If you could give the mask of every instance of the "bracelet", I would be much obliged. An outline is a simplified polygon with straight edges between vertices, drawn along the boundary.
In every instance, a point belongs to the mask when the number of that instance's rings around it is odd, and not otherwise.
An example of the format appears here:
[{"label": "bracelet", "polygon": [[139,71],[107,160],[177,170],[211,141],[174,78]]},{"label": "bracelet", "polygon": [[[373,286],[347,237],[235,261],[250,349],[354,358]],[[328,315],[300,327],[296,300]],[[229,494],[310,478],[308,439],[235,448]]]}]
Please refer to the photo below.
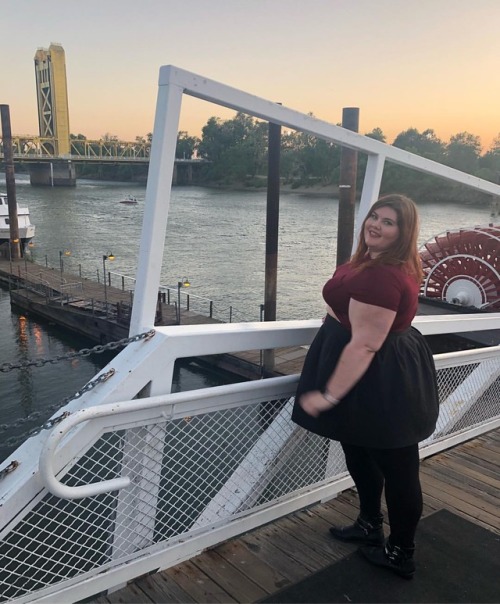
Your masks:
[{"label": "bracelet", "polygon": [[335,406],[340,403],[340,399],[335,398],[332,394],[330,394],[328,390],[325,389],[322,393],[323,398],[329,403],[333,406]]}]

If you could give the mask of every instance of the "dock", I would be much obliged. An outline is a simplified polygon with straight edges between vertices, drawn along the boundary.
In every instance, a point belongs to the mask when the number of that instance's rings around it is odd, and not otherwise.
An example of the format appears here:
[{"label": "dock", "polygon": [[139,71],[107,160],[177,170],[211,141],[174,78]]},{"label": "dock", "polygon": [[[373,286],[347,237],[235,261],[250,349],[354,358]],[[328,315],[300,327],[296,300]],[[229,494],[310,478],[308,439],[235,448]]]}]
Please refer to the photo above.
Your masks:
[{"label": "dock", "polygon": [[[61,273],[58,269],[29,261],[21,260],[14,262],[0,257],[0,283],[10,289],[12,303],[24,311],[100,344],[127,338],[134,291],[102,283],[70,273]],[[264,372],[262,351],[258,350],[204,357],[204,361],[220,369],[234,373],[247,379],[300,373],[307,349],[301,346],[287,348],[279,348],[274,351],[274,370]],[[173,326],[178,324],[177,306],[173,300],[169,305],[166,296],[158,296],[156,326]],[[220,319],[194,312],[183,306],[180,310],[182,325],[222,323]]]},{"label": "dock", "polygon": [[[121,287],[96,281],[27,260],[10,261],[0,256],[0,282],[10,289],[12,303],[26,312],[60,326],[101,345],[128,337],[134,290],[126,289],[123,282]],[[213,367],[228,371],[246,379],[255,379],[300,373],[307,349],[302,346],[274,350],[274,366],[270,369],[264,367],[263,351],[256,350],[206,357],[202,361]],[[188,295],[183,297],[187,304],[177,306],[176,294],[171,297],[158,293],[155,326],[174,326],[179,324],[178,311],[182,325],[195,325],[225,322],[210,315],[207,303],[207,314],[190,311]],[[475,332],[467,334],[428,337],[428,342],[434,354],[456,350],[496,345],[500,342],[500,330],[491,330],[484,333]],[[453,312],[452,305],[426,302],[419,304],[418,314],[444,314]]]},{"label": "dock", "polygon": [[[92,600],[92,604],[188,602],[193,603],[252,603],[267,599],[272,602],[272,595],[355,553],[357,546],[336,541],[329,536],[328,528],[333,524],[350,524],[358,516],[357,495],[352,489],[325,503],[314,505],[210,549],[189,560],[158,573],[143,577],[112,593]],[[500,537],[499,465],[500,461],[500,430],[497,429],[422,461],[421,479],[424,496],[424,519],[440,509],[448,510]],[[449,575],[442,580],[460,584],[461,576],[453,576],[454,567],[450,566]],[[430,593],[428,602],[453,601],[433,599]],[[410,602],[415,600],[395,599],[389,601]],[[374,569],[385,577],[385,569]],[[500,602],[500,588],[497,577],[498,598]],[[336,599],[331,602],[350,601]],[[418,548],[416,555],[418,573],[418,553]]]},{"label": "dock", "polygon": [[[68,273],[27,260],[11,261],[0,257],[0,282],[9,287],[13,304],[25,311],[69,330],[102,345],[128,337],[130,317],[133,300],[133,290],[108,284]],[[303,345],[289,348],[274,349],[274,364],[272,368],[264,368],[263,351],[255,350],[205,357],[202,362],[247,379],[255,379],[300,373],[307,350]],[[209,314],[190,311],[188,295],[184,297],[188,304],[177,306],[177,296],[168,297],[163,293],[158,293],[155,326],[174,326],[180,323],[184,325],[195,325],[225,322]],[[453,334],[428,337],[428,342],[434,354],[464,349],[498,345],[500,341],[500,330],[490,330],[483,333]],[[418,315],[458,312],[452,305],[431,301],[420,301]]]}]

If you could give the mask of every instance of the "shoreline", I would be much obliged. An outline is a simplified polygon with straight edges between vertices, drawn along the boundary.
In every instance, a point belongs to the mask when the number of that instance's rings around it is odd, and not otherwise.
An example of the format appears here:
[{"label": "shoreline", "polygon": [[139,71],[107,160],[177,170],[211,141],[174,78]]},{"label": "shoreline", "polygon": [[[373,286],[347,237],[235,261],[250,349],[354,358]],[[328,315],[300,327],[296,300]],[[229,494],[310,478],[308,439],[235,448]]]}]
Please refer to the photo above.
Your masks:
[{"label": "shoreline", "polygon": [[[280,184],[279,193],[285,195],[308,196],[328,198],[339,200],[339,185],[331,184],[324,185],[320,184],[305,185],[296,187],[292,184]],[[193,183],[189,185],[172,185],[176,188],[180,189],[184,187],[189,186],[222,191],[251,192],[267,193],[267,187],[266,182],[263,178],[263,186],[252,186],[241,183],[235,184]],[[122,186],[133,185],[146,187],[147,181],[143,180],[126,181],[94,178],[85,175],[85,177],[76,178],[77,184],[79,180],[110,183]],[[440,198],[439,202],[444,204],[449,203],[458,203],[471,206],[487,207],[491,206],[491,200],[464,200],[444,198]],[[435,203],[436,199],[430,200],[426,198],[415,199],[418,204],[424,204],[428,201]],[[356,192],[356,202],[359,202],[361,191],[359,188]],[[498,218],[498,209],[492,217],[495,222]],[[15,176],[27,176],[29,179],[29,174],[20,172]],[[0,170],[0,177],[6,174]]]},{"label": "shoreline", "polygon": [[[329,184],[327,185],[314,185],[297,187],[290,184],[281,184],[278,192],[286,194],[307,195],[330,197],[338,199],[339,195],[339,189],[338,185]],[[267,188],[266,184],[259,186],[245,186],[244,184],[236,185],[210,184],[193,184],[187,186],[196,186],[204,188],[225,191],[252,192],[266,192]],[[181,189],[184,185],[174,185]],[[357,199],[359,198],[360,192],[357,192]]]}]

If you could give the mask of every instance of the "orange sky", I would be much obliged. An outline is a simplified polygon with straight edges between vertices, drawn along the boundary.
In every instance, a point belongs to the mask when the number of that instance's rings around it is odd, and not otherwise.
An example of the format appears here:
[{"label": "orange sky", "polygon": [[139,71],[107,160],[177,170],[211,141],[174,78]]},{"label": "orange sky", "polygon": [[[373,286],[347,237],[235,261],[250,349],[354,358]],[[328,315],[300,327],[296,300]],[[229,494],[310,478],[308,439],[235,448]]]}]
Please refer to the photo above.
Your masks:
[{"label": "orange sky", "polygon": [[[2,0],[2,33],[0,45],[4,59],[0,103],[10,104],[13,134],[36,134],[38,130],[33,59],[36,49],[57,41],[64,47],[66,55],[71,132],[96,139],[108,132],[128,141],[152,131],[160,65],[172,64],[252,93],[337,124],[344,106],[360,107],[360,132],[367,132],[380,126],[390,143],[399,132],[411,127],[421,130],[432,128],[445,143],[455,133],[465,131],[480,136],[484,151],[500,133],[500,80],[498,76],[500,0],[271,0],[232,0],[141,0],[86,0],[84,11],[79,0],[45,0],[42,12],[33,0]],[[234,114],[190,98],[183,105],[180,128],[196,136],[211,115],[229,117]]]}]

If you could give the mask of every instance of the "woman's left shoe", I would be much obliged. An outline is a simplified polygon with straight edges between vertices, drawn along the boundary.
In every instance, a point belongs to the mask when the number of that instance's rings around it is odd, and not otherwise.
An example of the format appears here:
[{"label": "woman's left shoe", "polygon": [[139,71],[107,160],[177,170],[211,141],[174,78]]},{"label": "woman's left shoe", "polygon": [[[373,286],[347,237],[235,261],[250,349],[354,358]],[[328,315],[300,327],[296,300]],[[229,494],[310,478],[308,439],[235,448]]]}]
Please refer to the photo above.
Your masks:
[{"label": "woman's left shoe", "polygon": [[371,563],[377,566],[388,568],[398,575],[406,579],[412,579],[415,572],[415,563],[413,558],[414,554],[414,547],[409,548],[405,548],[392,544],[389,538],[383,547],[364,546],[359,549],[360,553]]}]

